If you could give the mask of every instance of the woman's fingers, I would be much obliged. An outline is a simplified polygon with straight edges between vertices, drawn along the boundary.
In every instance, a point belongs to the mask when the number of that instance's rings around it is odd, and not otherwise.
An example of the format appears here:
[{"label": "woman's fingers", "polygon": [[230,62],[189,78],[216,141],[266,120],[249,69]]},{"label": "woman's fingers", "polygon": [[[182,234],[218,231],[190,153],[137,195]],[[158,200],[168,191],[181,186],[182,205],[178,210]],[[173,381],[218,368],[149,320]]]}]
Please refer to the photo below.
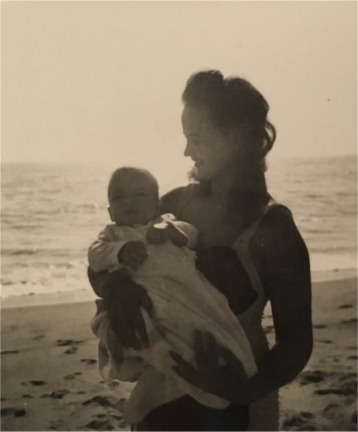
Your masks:
[{"label": "woman's fingers", "polygon": [[142,348],[148,348],[149,344],[148,336],[147,334],[145,322],[141,313],[140,312],[134,316],[134,326],[136,330],[136,332],[137,338],[139,343]]},{"label": "woman's fingers", "polygon": [[217,346],[216,341],[212,334],[207,332],[195,331],[194,334],[194,348],[195,360],[197,364],[199,370],[208,370],[213,372],[217,370],[218,366],[218,357]]},{"label": "woman's fingers", "polygon": [[174,352],[170,351],[169,353],[172,358],[176,363],[176,366],[173,366],[173,370],[180,376],[187,381],[194,385],[199,385],[200,381],[200,375],[196,369],[194,368],[188,363],[178,354]]},{"label": "woman's fingers", "polygon": [[206,360],[205,343],[204,341],[203,332],[201,332],[196,330],[195,332],[194,330],[194,354],[196,363],[199,369],[205,369],[206,367]]},{"label": "woman's fingers", "polygon": [[246,378],[247,376],[245,370],[241,361],[233,354],[231,350],[223,347],[219,348],[220,357],[221,357],[225,360],[227,364],[234,367],[236,372],[240,374]]}]

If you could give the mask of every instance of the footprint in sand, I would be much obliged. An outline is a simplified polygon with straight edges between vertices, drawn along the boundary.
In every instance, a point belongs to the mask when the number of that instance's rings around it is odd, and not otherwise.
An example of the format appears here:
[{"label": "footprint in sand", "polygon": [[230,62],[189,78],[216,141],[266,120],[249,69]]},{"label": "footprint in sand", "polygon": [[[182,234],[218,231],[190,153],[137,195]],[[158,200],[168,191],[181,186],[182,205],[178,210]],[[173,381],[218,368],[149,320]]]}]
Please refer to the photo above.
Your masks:
[{"label": "footprint in sand", "polygon": [[78,351],[78,347],[76,346],[72,346],[63,352],[66,354],[74,354]]},{"label": "footprint in sand", "polygon": [[91,430],[111,430],[115,429],[113,427],[108,420],[93,420],[84,426],[87,428]]},{"label": "footprint in sand", "polygon": [[319,329],[323,329],[328,327],[325,325],[320,324],[316,324],[312,326],[314,327],[312,328]]},{"label": "footprint in sand", "polygon": [[92,365],[97,363],[97,360],[93,359],[81,359],[80,361],[89,365]]},{"label": "footprint in sand", "polygon": [[70,392],[69,391],[65,389],[60,389],[62,390],[57,390],[52,392],[49,396],[50,397],[56,399],[61,399],[66,395]]},{"label": "footprint in sand", "polygon": [[8,408],[1,408],[1,417],[7,416],[11,414],[12,414],[16,417],[22,417],[26,415],[26,410],[22,408],[10,407]]},{"label": "footprint in sand", "polygon": [[65,339],[63,340],[61,339],[56,341],[57,346],[66,346],[77,345],[84,342],[84,340],[79,340]]},{"label": "footprint in sand", "polygon": [[41,386],[47,383],[45,381],[37,380],[33,380],[26,382],[22,382],[21,384],[25,386],[27,386],[29,384],[33,386]]},{"label": "footprint in sand", "polygon": [[23,393],[22,398],[33,398],[33,396],[29,394],[24,394]]},{"label": "footprint in sand", "polygon": [[82,374],[81,372],[75,372],[75,373],[67,375],[63,377],[65,381],[66,380],[72,380],[76,378],[78,376]]},{"label": "footprint in sand", "polygon": [[41,335],[34,336],[32,339],[37,341],[42,339],[46,336],[43,334],[39,334]]},{"label": "footprint in sand", "polygon": [[344,309],[353,308],[353,305],[351,304],[341,304],[343,305],[339,305],[338,308],[339,309]]},{"label": "footprint in sand", "polygon": [[318,370],[313,370],[315,371],[308,371],[304,372],[299,376],[300,384],[301,385],[305,385],[311,383],[316,383],[320,382],[324,379],[326,374],[322,371]]},{"label": "footprint in sand", "polygon": [[3,350],[5,351],[1,351],[0,355],[1,353],[1,355],[8,354],[15,354],[19,353],[19,350]]},{"label": "footprint in sand", "polygon": [[113,406],[113,402],[108,398],[104,396],[97,395],[90,399],[89,399],[81,404],[87,406],[87,405],[96,404],[105,407],[109,407]]},{"label": "footprint in sand", "polygon": [[357,389],[357,383],[355,382],[346,382],[339,388],[335,388],[319,389],[314,392],[315,394],[322,395],[326,395],[333,394],[338,395],[351,396],[356,395]]},{"label": "footprint in sand", "polygon": [[127,400],[126,398],[120,398],[115,404],[115,406],[114,406],[118,411],[123,412],[124,410],[125,404]]},{"label": "footprint in sand", "polygon": [[344,324],[350,324],[357,323],[357,318],[351,318],[353,319],[342,320],[341,323]]},{"label": "footprint in sand", "polygon": [[348,356],[347,359],[352,360],[357,360],[358,358],[358,356],[356,355],[350,355],[352,356]]}]

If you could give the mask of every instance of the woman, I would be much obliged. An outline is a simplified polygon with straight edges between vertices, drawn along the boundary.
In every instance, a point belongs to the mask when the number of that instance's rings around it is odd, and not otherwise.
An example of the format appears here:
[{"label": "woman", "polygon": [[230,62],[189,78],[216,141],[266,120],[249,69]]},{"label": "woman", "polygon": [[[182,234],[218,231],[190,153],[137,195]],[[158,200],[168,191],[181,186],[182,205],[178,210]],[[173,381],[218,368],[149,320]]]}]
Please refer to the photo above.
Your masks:
[{"label": "woman", "polygon": [[[295,378],[308,361],[312,348],[311,293],[310,273],[308,252],[288,209],[276,203],[267,192],[264,174],[265,168],[265,157],[275,141],[275,128],[267,121],[268,105],[264,98],[250,83],[240,78],[224,78],[219,71],[204,71],[193,75],[188,81],[182,97],[184,105],[182,117],[183,131],[187,141],[185,156],[190,157],[195,165],[193,173],[196,182],[170,192],[163,197],[163,211],[173,213],[179,218],[195,225],[200,233],[198,249],[198,268],[209,278],[216,266],[224,266],[228,251],[234,251],[239,259],[234,270],[230,256],[228,268],[233,276],[222,290],[245,330],[252,347],[258,366],[258,373],[248,381],[245,375],[242,366],[228,351],[223,352],[211,335],[194,332],[197,369],[185,363],[179,355],[171,354],[177,365],[176,372],[191,383],[231,402],[227,410],[214,410],[200,406],[187,396],[155,409],[137,426],[137,430],[238,430],[242,425],[242,407],[249,406],[250,430],[278,430],[278,389]],[[140,311],[140,306],[150,309],[150,302],[143,287],[136,286],[122,274],[98,275],[89,272],[91,282],[96,292],[104,297],[114,329],[123,344],[137,348],[146,344],[146,335]],[[263,310],[268,300],[271,304],[276,338],[275,344],[270,350],[261,323]],[[248,303],[234,289],[240,282],[255,292]],[[218,365],[219,354],[226,357],[227,365],[224,369]]]}]

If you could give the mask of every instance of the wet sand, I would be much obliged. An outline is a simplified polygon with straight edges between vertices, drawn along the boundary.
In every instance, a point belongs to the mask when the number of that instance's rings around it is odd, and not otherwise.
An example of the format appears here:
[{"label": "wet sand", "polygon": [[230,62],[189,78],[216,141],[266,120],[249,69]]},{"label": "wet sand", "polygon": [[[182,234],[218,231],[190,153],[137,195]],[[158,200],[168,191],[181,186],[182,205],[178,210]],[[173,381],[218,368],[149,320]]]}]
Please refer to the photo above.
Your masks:
[{"label": "wet sand", "polygon": [[[133,385],[128,383],[106,383],[100,377],[97,368],[97,341],[90,331],[89,322],[95,311],[94,301],[55,304],[57,299],[47,297],[41,306],[32,306],[30,299],[12,299],[2,302],[2,316],[1,369],[2,373],[1,396],[1,429],[10,431],[39,430],[130,430],[122,418],[123,405]],[[313,291],[314,331],[315,344],[312,356],[305,369],[296,380],[282,389],[280,398],[281,410],[281,430],[357,430],[357,284],[356,271],[342,271],[315,274]],[[273,340],[273,330],[269,310],[266,310],[264,322],[269,338]]]}]

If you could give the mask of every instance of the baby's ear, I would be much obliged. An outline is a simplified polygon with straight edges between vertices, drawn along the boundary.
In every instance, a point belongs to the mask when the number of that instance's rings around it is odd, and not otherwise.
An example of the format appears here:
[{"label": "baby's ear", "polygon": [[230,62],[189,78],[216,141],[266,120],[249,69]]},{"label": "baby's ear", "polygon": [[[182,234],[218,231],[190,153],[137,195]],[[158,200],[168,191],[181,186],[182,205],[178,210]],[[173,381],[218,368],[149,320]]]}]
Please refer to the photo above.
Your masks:
[{"label": "baby's ear", "polygon": [[108,211],[110,216],[111,221],[113,221],[113,215],[112,217],[111,207],[108,207]]}]

